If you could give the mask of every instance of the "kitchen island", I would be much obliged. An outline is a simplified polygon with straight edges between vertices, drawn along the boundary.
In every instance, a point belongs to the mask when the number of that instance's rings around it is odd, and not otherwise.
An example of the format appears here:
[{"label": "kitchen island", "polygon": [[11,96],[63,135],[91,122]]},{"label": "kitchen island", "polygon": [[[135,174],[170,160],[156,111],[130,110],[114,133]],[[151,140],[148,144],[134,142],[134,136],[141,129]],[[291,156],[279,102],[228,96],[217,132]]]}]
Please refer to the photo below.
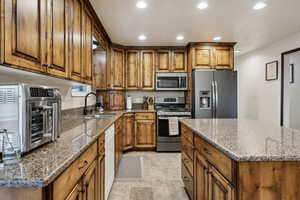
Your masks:
[{"label": "kitchen island", "polygon": [[295,130],[272,125],[265,124],[254,120],[244,119],[180,119],[181,126],[182,142],[182,176],[187,191],[191,198],[196,200],[207,199],[270,200],[292,200],[300,199],[300,132]]}]

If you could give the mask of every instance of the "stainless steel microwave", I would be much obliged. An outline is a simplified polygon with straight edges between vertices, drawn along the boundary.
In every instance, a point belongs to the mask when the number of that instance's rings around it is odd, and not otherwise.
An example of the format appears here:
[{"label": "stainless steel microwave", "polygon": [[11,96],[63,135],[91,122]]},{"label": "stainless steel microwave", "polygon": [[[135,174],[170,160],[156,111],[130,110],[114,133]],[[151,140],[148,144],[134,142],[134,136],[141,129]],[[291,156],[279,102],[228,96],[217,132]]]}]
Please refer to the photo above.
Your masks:
[{"label": "stainless steel microwave", "polygon": [[158,91],[165,90],[183,90],[181,91],[187,90],[188,81],[187,74],[188,73],[156,73],[156,90],[160,90]]}]

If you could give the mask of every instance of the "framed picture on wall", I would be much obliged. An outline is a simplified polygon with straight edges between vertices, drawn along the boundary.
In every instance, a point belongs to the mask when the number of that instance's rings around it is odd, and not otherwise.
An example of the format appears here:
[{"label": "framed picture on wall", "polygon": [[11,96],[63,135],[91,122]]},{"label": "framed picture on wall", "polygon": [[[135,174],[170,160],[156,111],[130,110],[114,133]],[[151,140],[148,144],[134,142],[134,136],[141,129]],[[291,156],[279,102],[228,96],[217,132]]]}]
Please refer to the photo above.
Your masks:
[{"label": "framed picture on wall", "polygon": [[266,81],[268,81],[277,80],[278,78],[278,61],[272,61],[274,62],[267,63],[266,66],[266,70],[265,75]]}]

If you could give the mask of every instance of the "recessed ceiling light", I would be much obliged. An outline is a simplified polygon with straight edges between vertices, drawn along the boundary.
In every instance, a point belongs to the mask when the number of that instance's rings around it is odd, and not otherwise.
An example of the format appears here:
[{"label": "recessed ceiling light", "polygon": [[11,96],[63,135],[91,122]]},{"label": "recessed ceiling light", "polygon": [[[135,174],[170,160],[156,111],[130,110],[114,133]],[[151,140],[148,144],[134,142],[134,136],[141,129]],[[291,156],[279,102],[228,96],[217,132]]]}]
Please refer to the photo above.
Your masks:
[{"label": "recessed ceiling light", "polygon": [[179,34],[176,38],[176,40],[180,41],[183,40],[184,40],[184,36],[180,35]]},{"label": "recessed ceiling light", "polygon": [[268,5],[264,2],[262,1],[260,1],[256,3],[253,7],[254,10],[259,10],[264,8]]},{"label": "recessed ceiling light", "polygon": [[219,36],[215,36],[213,39],[214,41],[218,41],[222,39],[223,38]]},{"label": "recessed ceiling light", "polygon": [[147,7],[147,3],[145,1],[141,0],[137,2],[136,5],[137,8],[146,8]]},{"label": "recessed ceiling light", "polygon": [[147,39],[148,38],[144,35],[141,35],[137,38],[142,41],[143,41]]},{"label": "recessed ceiling light", "polygon": [[197,6],[198,9],[206,9],[208,7],[208,3],[204,1],[200,2]]}]

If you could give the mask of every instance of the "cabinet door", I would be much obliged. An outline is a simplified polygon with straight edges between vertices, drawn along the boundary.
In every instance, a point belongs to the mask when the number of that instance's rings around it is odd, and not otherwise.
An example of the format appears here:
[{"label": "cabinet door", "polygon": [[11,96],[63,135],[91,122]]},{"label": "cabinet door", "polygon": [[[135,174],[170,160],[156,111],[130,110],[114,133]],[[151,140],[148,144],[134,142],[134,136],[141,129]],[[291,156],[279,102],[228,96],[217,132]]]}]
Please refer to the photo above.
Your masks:
[{"label": "cabinet door", "polygon": [[128,150],[134,147],[134,141],[135,131],[134,127],[135,123],[134,124],[135,117],[134,119],[134,114],[126,114],[125,113],[123,122],[124,126],[123,125],[124,129],[123,144],[124,150]]},{"label": "cabinet door", "polygon": [[197,46],[198,47],[193,47],[192,52],[193,50],[192,57],[192,68],[195,69],[209,69],[213,67],[213,50],[211,47]]},{"label": "cabinet door", "polygon": [[104,200],[105,196],[104,197],[105,191],[105,157],[103,152],[102,155],[101,153],[98,159],[98,179],[97,177],[98,183],[97,182],[98,189],[97,189],[98,191],[98,200]]},{"label": "cabinet door", "polygon": [[154,51],[142,51],[141,54],[141,64],[140,68],[141,74],[140,79],[141,83],[140,88],[143,90],[154,90],[155,86],[155,75],[154,56]]},{"label": "cabinet door", "polygon": [[187,72],[187,61],[186,54],[185,50],[174,50],[172,53],[172,72]]},{"label": "cabinet door", "polygon": [[47,1],[33,0],[4,0],[4,12],[2,18],[4,21],[4,59],[4,63],[12,65],[22,69],[26,69],[30,71],[42,72],[46,72],[47,59],[46,61],[47,41],[46,33],[47,31],[47,23],[49,18],[47,15],[46,7]]},{"label": "cabinet door", "polygon": [[83,200],[83,194],[84,190],[82,188],[82,184],[80,181],[78,184],[77,183],[71,193],[67,196],[66,200]]},{"label": "cabinet door", "polygon": [[204,157],[197,151],[195,151],[194,158],[194,200],[204,200],[208,199],[209,196],[208,191],[209,193],[209,188],[208,169],[208,164]]},{"label": "cabinet door", "polygon": [[230,184],[215,168],[211,167],[210,169],[209,184],[209,200],[234,200],[235,198],[234,194],[234,190],[232,186]]},{"label": "cabinet door", "polygon": [[218,69],[233,69],[233,48],[231,47],[215,47],[214,54],[215,52],[215,68]]},{"label": "cabinet door", "polygon": [[52,75],[64,78],[68,78],[68,6],[68,0],[52,0],[51,11],[52,15],[51,26],[51,44],[49,50],[48,56],[49,62],[48,73],[52,74]]},{"label": "cabinet door", "polygon": [[82,63],[83,52],[82,50],[83,38],[82,21],[83,4],[81,0],[69,0],[70,2],[69,7],[70,23],[69,34],[70,34],[69,38],[70,42],[69,41],[70,54],[69,58],[70,60],[69,62],[70,78],[75,81],[81,81],[82,77],[82,69],[83,61]]},{"label": "cabinet door", "polygon": [[83,82],[89,84],[93,83],[92,82],[92,21],[91,17],[87,11],[85,10],[83,13],[83,23],[83,48],[83,73],[82,71],[83,77]]},{"label": "cabinet door", "polygon": [[106,90],[107,86],[106,85],[106,81],[107,73],[106,75],[107,69],[107,62],[106,55],[107,55],[105,50],[104,50],[97,49],[93,51],[93,60],[94,74],[93,78],[94,84],[94,88],[104,90]]},{"label": "cabinet door", "polygon": [[126,76],[126,89],[129,90],[137,90],[139,86],[139,66],[140,52],[136,50],[128,50],[126,54]]},{"label": "cabinet door", "polygon": [[84,176],[83,182],[84,190],[85,190],[83,194],[83,200],[97,200],[97,187],[98,189],[97,182],[97,165],[96,161],[94,161],[85,173]]},{"label": "cabinet door", "polygon": [[112,91],[108,93],[109,97],[108,100],[109,106],[109,110],[120,110],[124,109],[125,105],[125,99],[124,94],[125,93],[116,91]]},{"label": "cabinet door", "polygon": [[124,89],[124,51],[120,49],[112,48],[111,57],[110,76],[110,88],[113,89]]},{"label": "cabinet door", "polygon": [[135,123],[135,132],[136,136],[135,141],[135,145],[138,149],[139,148],[155,147],[155,141],[156,143],[155,137],[156,139],[155,124],[155,120],[136,120]]},{"label": "cabinet door", "polygon": [[158,51],[157,52],[157,59],[156,63],[157,67],[156,68],[156,72],[168,72],[170,71],[171,63],[170,54],[172,53],[168,50],[160,50]]},{"label": "cabinet door", "polygon": [[123,137],[122,132],[122,120],[123,122],[122,118],[119,118],[115,123],[115,171],[117,171],[119,167],[120,162],[122,154],[122,135]]}]

